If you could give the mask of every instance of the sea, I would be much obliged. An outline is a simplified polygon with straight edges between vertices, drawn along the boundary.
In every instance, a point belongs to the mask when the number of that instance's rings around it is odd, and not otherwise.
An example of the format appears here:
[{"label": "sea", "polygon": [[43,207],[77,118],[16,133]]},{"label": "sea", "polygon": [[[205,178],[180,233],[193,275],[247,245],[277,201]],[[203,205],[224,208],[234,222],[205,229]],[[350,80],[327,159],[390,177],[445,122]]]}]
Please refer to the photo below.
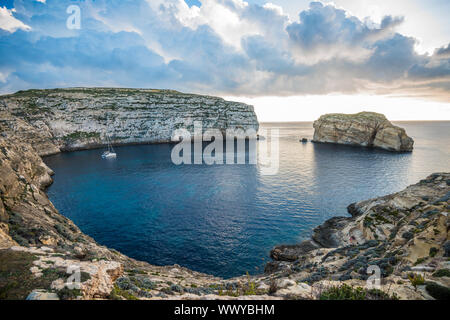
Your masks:
[{"label": "sea", "polygon": [[[450,171],[450,122],[397,122],[415,141],[414,151],[410,153],[396,153],[380,150],[329,144],[303,143],[298,140],[303,138],[312,139],[313,129],[311,122],[288,123],[262,123],[261,127],[271,139],[278,140],[279,158],[276,172],[268,175],[261,163],[232,164],[174,164],[171,155],[174,144],[138,145],[116,147],[117,159],[101,159],[102,149],[63,153],[43,158],[47,165],[55,171],[54,182],[48,191],[49,197],[59,211],[77,224],[83,232],[94,238],[99,243],[115,249],[133,258],[157,265],[179,265],[193,270],[226,278],[242,275],[263,273],[265,264],[270,261],[269,252],[276,245],[297,243],[310,237],[313,229],[331,217],[348,215],[346,207],[351,203],[397,192],[435,172]],[[270,143],[261,139],[258,143]]]}]

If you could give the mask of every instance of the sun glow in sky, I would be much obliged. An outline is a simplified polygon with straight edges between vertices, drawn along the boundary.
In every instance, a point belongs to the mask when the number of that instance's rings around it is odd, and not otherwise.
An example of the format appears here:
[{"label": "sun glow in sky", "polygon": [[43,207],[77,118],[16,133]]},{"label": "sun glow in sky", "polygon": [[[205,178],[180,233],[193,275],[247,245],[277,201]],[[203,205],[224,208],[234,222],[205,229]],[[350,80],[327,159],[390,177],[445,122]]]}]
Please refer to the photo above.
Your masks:
[{"label": "sun glow in sky", "polygon": [[431,101],[423,99],[411,98],[389,97],[378,95],[317,95],[313,96],[271,97],[258,97],[254,98],[236,97],[224,97],[232,101],[237,101],[253,105],[256,113],[260,122],[289,122],[312,121],[317,119],[322,115],[326,113],[356,113],[364,111],[369,111],[383,113],[389,120],[450,120],[450,104],[445,102]]},{"label": "sun glow in sky", "polygon": [[[94,87],[166,88],[186,92],[221,96],[232,100],[245,102],[254,105],[260,121],[308,121],[330,112],[345,112],[374,111],[383,113],[393,120],[450,120],[450,0],[336,0],[332,1],[288,0],[138,0],[133,1],[91,0],[82,1],[62,0],[8,0],[0,2],[0,95],[26,89],[85,86]],[[67,28],[68,10],[69,5],[79,5],[81,14],[81,29]]]}]

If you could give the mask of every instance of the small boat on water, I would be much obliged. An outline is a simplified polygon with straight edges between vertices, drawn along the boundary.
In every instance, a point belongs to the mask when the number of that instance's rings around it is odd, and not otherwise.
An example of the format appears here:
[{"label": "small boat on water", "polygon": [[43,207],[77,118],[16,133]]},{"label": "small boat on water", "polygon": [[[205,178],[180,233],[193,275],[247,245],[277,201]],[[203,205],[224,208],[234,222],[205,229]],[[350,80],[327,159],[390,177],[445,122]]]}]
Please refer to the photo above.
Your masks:
[{"label": "small boat on water", "polygon": [[109,159],[116,158],[117,156],[117,155],[108,137],[107,136],[108,146],[108,150],[104,152],[103,151],[102,158],[105,159]]},{"label": "small boat on water", "polygon": [[116,158],[117,156],[118,155],[114,152],[106,151],[102,154],[102,158],[106,159],[109,158]]}]

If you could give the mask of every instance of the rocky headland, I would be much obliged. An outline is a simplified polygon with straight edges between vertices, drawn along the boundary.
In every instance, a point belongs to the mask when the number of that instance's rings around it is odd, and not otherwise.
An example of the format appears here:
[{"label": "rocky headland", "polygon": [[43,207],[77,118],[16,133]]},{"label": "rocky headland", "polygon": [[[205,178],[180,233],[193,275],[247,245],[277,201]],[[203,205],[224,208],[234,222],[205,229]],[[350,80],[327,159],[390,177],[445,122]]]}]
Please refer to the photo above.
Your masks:
[{"label": "rocky headland", "polygon": [[258,130],[259,124],[252,106],[241,103],[227,101],[222,98],[183,93],[171,90],[103,88],[70,88],[66,89],[28,90],[9,95],[0,96],[0,129],[2,137],[31,144],[40,156],[61,152],[100,147],[106,144],[106,135],[114,145],[170,142],[175,129],[184,128],[193,133],[194,121],[201,121],[203,129],[218,129],[223,132],[228,129]]},{"label": "rocky headland", "polygon": [[413,150],[414,142],[412,138],[408,137],[404,129],[393,125],[384,115],[371,112],[363,112],[355,114],[327,114],[322,116],[317,120],[313,124],[315,130],[314,135],[313,142],[330,143],[378,148],[398,152],[409,152]]},{"label": "rocky headland", "polygon": [[[64,102],[70,108],[77,108],[79,118],[60,110],[45,106],[46,96],[40,97],[34,91],[20,94],[2,97],[0,149],[0,299],[293,299],[316,299],[333,298],[336,290],[341,297],[342,290],[361,299],[428,299],[448,297],[449,277],[448,209],[450,190],[450,173],[435,174],[399,193],[354,204],[348,208],[353,217],[333,218],[316,229],[312,240],[297,245],[276,247],[271,254],[275,261],[269,263],[264,274],[223,279],[189,270],[178,265],[161,267],[134,260],[117,251],[100,245],[79,230],[75,224],[58,212],[46,195],[46,189],[52,182],[52,170],[45,165],[40,156],[67,150],[93,147],[102,143],[101,135],[93,134],[107,129],[116,133],[131,130],[125,126],[135,122],[116,119],[117,128],[82,113],[82,106],[74,96],[73,101]],[[239,115],[220,124],[234,126],[257,126],[256,118],[250,106],[230,103],[230,114],[239,110]],[[377,291],[364,289],[366,276],[365,269],[370,264],[379,265],[383,273],[382,289]],[[78,268],[80,277],[79,285],[67,287],[73,267]],[[161,142],[156,133],[141,140],[120,140],[124,143]],[[198,118],[213,119],[207,108],[200,112],[199,107],[189,106],[196,110]],[[116,113],[136,118],[136,113],[126,111],[124,104]],[[157,121],[142,110],[136,112],[149,121]],[[50,97],[61,94],[65,100],[68,93],[50,90]],[[27,101],[34,101],[39,107],[19,107]],[[228,103],[218,98],[206,98],[218,101],[226,109]],[[155,104],[148,108],[158,108],[162,113],[163,107]],[[88,89],[75,89],[75,95]],[[101,113],[98,105],[91,111]],[[186,112],[180,109],[177,114],[185,116]],[[241,125],[238,121],[239,117],[246,118]],[[115,101],[114,96],[101,98]],[[195,95],[192,99],[204,99]],[[169,96],[177,94],[168,91]]]}]

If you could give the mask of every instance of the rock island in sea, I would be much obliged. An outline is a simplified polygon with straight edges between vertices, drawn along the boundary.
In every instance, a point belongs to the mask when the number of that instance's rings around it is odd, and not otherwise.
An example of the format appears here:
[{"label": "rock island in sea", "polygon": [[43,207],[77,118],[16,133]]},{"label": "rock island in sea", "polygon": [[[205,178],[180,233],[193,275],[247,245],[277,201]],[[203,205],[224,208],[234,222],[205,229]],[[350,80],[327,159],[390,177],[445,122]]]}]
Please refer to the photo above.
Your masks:
[{"label": "rock island in sea", "polygon": [[393,125],[384,115],[378,113],[368,112],[363,112],[355,114],[327,114],[320,117],[313,125],[315,130],[313,142],[331,143],[378,148],[398,152],[409,152],[413,150],[414,141],[406,133],[404,129]]}]

